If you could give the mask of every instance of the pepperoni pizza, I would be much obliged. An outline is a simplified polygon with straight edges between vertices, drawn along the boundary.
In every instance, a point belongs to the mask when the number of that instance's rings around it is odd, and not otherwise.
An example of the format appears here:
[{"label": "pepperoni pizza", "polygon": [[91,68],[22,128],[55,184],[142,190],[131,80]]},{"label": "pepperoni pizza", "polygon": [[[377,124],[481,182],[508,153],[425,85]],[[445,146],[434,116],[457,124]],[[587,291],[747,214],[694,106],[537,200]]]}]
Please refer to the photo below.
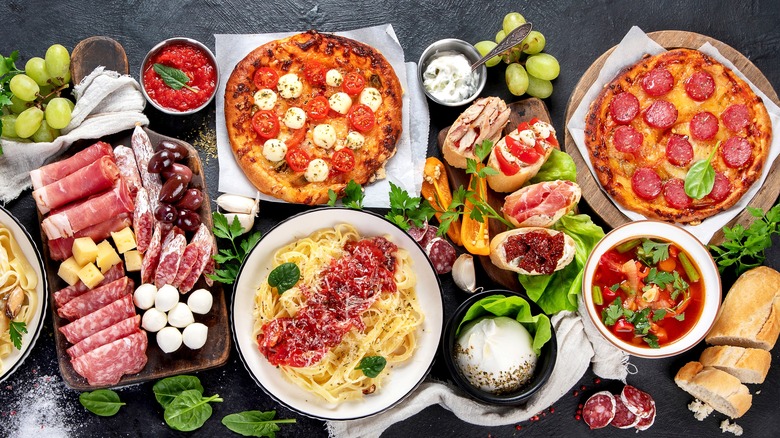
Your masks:
[{"label": "pepperoni pizza", "polygon": [[[767,111],[762,101],[740,77],[719,62],[696,50],[677,49],[653,56],[649,56],[623,71],[603,89],[592,105],[586,119],[585,137],[592,164],[602,186],[619,203],[628,209],[652,218],[680,223],[696,224],[736,203],[760,176],[769,151],[772,129]],[[714,175],[714,183],[708,193],[687,193],[685,186],[686,178],[695,178],[689,171],[694,164],[710,157]]]},{"label": "pepperoni pizza", "polygon": [[328,191],[332,190],[342,197],[347,184],[351,179],[362,185],[384,177],[384,165],[394,155],[401,132],[402,90],[397,76],[385,57],[374,48],[347,38],[312,31],[273,41],[255,49],[236,65],[226,85],[225,98],[225,114],[227,130],[233,152],[240,166],[249,179],[261,192],[293,203],[320,204],[328,202]]}]

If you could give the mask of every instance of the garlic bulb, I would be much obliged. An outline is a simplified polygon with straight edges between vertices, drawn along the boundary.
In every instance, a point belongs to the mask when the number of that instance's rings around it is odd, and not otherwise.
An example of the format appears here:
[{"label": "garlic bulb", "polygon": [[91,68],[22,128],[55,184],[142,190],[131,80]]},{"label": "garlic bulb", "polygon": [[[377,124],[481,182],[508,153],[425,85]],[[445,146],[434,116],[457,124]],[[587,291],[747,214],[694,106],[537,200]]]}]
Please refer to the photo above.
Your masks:
[{"label": "garlic bulb", "polygon": [[472,293],[476,292],[476,279],[474,263],[472,255],[465,253],[459,256],[453,264],[452,271],[453,280],[459,288],[467,292]]},{"label": "garlic bulb", "polygon": [[230,213],[237,213],[251,215],[253,216],[257,214],[259,202],[259,196],[254,199],[247,197],[238,195],[224,194],[218,197],[216,201],[220,208]]},{"label": "garlic bulb", "polygon": [[242,234],[252,229],[254,224],[254,215],[249,214],[235,213],[225,213],[224,216],[226,217],[228,224],[232,224],[235,218],[237,218],[242,228]]}]

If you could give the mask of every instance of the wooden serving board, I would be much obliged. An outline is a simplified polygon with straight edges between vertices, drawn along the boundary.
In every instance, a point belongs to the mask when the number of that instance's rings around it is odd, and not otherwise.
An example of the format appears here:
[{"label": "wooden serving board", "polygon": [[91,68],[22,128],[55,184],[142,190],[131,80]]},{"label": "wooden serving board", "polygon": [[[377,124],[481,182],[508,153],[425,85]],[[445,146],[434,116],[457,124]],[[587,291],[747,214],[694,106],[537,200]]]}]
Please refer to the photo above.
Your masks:
[{"label": "wooden serving board", "polygon": [[[510,120],[504,129],[503,135],[506,135],[515,129],[519,123],[530,120],[535,117],[542,121],[552,124],[549,113],[545,105],[539,98],[529,98],[508,105],[511,111]],[[499,268],[493,264],[488,256],[476,256],[491,280],[511,290],[522,291],[523,289],[519,282],[517,273]],[[469,178],[465,170],[452,167],[444,160],[444,165],[447,172],[451,188],[456,188],[461,185],[468,188]],[[488,202],[498,213],[503,205],[506,194],[494,192],[488,185]],[[501,232],[506,231],[507,227],[501,222],[495,219],[489,219],[489,236],[494,236]],[[448,126],[440,131],[437,138],[440,151],[443,146],[445,139],[450,127]]]},{"label": "wooden serving board", "polygon": [[[735,66],[740,71],[774,102],[780,104],[777,94],[767,79],[749,59],[730,46],[712,38],[696,33],[684,31],[656,31],[647,35],[666,49],[684,48],[697,49],[707,41],[718,49],[723,56],[731,61]],[[568,130],[565,132],[565,149],[573,158],[578,169],[578,183],[582,189],[583,197],[595,212],[610,226],[614,228],[630,221],[601,189],[597,178],[589,171],[585,161]],[[597,78],[602,67],[616,46],[600,56],[586,71],[576,86],[569,100],[566,111],[566,125],[588,90]],[[768,178],[748,205],[766,210],[772,207],[780,192],[780,178]],[[737,215],[727,226],[732,227],[738,223],[746,226],[752,222],[752,215],[745,209]],[[710,244],[721,244],[725,238],[721,229],[711,238]],[[780,157],[774,161],[769,171],[770,175],[780,171]]]},{"label": "wooden serving board", "polygon": [[103,66],[108,70],[115,71],[125,75],[129,73],[129,66],[127,57],[124,49],[121,44],[111,38],[103,36],[94,36],[83,40],[76,45],[72,52],[70,69],[73,85],[79,84],[84,77],[90,74],[93,70],[99,66]]},{"label": "wooden serving board", "polygon": [[[195,315],[195,321],[205,324],[208,328],[208,336],[206,344],[200,350],[191,350],[184,345],[176,352],[169,354],[162,352],[156,344],[155,333],[147,333],[148,341],[147,354],[148,360],[146,366],[137,374],[123,376],[116,386],[125,386],[185,373],[215,368],[227,363],[230,350],[230,340],[228,316],[222,285],[216,281],[213,286],[207,286],[202,276],[192,290],[204,288],[210,291],[213,297],[213,307],[207,315]],[[77,390],[92,390],[108,386],[92,386],[72,368],[66,349],[72,345],[58,329],[68,323],[67,319],[58,317],[54,300],[54,292],[68,286],[57,274],[60,262],[51,259],[45,233],[41,229],[42,246],[47,278],[50,289],[50,305],[53,318],[54,334],[60,370],[63,379],[68,386]],[[211,208],[202,163],[196,149],[184,141],[161,135],[144,127],[154,147],[163,140],[171,141],[185,146],[189,152],[186,163],[193,172],[192,185],[203,192],[204,200],[200,212],[201,221],[213,230]],[[130,147],[132,130],[119,133],[102,139],[114,146],[123,145]],[[70,147],[70,152],[74,153],[94,143],[94,141],[79,141]],[[134,281],[136,288],[141,284],[139,272],[126,274]],[[188,295],[182,295],[179,300],[186,302]],[[142,315],[143,311],[135,310]],[[43,220],[39,213],[39,221]]]}]

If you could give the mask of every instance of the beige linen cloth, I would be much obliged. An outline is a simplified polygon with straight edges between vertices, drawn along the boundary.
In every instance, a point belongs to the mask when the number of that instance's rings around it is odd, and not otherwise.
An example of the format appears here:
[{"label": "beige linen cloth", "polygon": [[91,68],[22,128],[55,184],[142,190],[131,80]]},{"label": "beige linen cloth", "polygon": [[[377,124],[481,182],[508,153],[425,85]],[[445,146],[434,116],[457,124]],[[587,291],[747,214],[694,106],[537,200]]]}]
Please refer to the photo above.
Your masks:
[{"label": "beige linen cloth", "polygon": [[76,102],[70,124],[61,131],[62,135],[50,143],[39,143],[19,142],[2,139],[3,155],[0,155],[0,202],[6,203],[16,198],[26,189],[31,186],[29,172],[56,158],[67,150],[74,141],[84,139],[99,139],[104,136],[132,128],[137,124],[147,125],[149,122],[143,111],[146,102],[137,81],[130,76],[124,75],[98,67],[75,87],[73,92]]},{"label": "beige linen cloth", "polygon": [[452,412],[463,421],[484,426],[496,426],[519,423],[528,419],[553,404],[576,384],[592,363],[594,373],[603,378],[626,381],[628,356],[604,340],[588,317],[581,318],[580,314],[586,315],[584,305],[580,297],[579,312],[564,311],[552,316],[551,321],[557,337],[558,355],[554,369],[546,385],[524,405],[504,407],[479,403],[451,384],[428,378],[407,398],[394,407],[383,413],[359,420],[327,422],[327,429],[331,437],[375,438],[394,423],[405,420],[431,405],[438,404]]}]

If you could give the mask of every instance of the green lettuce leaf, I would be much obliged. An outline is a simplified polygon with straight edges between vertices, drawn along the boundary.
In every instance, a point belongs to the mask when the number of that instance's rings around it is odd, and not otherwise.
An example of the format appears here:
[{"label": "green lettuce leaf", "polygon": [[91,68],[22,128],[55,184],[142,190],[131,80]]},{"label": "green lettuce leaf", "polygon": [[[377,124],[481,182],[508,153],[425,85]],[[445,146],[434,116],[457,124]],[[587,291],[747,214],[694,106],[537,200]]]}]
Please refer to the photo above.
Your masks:
[{"label": "green lettuce leaf", "polygon": [[526,185],[547,181],[562,180],[568,180],[576,183],[576,176],[577,170],[574,162],[570,155],[557,149],[553,149],[552,153],[545,163],[541,167],[539,171]]}]

